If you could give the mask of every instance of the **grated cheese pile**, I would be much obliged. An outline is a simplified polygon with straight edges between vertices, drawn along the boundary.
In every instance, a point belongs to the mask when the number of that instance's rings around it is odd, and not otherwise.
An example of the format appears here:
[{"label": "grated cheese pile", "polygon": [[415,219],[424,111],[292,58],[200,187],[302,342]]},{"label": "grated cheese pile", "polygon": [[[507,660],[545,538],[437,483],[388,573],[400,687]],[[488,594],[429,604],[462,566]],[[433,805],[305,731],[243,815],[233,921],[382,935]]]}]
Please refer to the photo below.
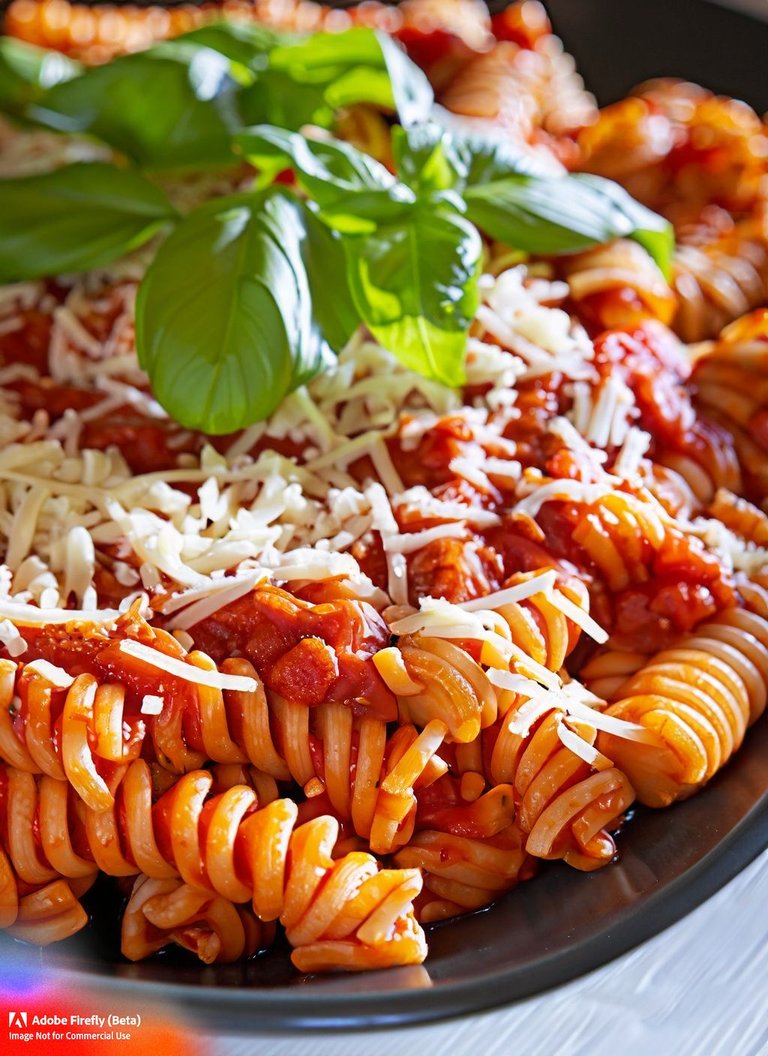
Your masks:
[{"label": "grated cheese pile", "polygon": [[[0,368],[3,399],[0,432],[6,443],[0,458],[0,537],[4,542],[3,586],[15,609],[7,617],[22,619],[20,606],[38,606],[49,613],[71,607],[94,614],[101,604],[94,581],[97,570],[110,572],[127,593],[123,608],[140,593],[187,593],[197,618],[216,610],[202,599],[233,600],[232,570],[260,573],[285,582],[341,575],[379,605],[408,602],[407,557],[438,539],[471,539],[472,529],[499,525],[501,516],[490,508],[522,478],[515,444],[503,434],[517,415],[515,383],[530,371],[530,362],[503,345],[473,336],[468,352],[468,382],[486,391],[467,406],[458,393],[409,371],[361,331],[356,334],[331,371],[289,396],[271,418],[244,431],[222,451],[170,422],[151,395],[135,359],[133,325],[134,291],[147,260],[139,252],[109,269],[63,280],[67,292],[60,304],[39,282],[0,288],[0,325],[7,334],[24,326],[23,313],[34,307],[52,320],[47,377],[89,391],[93,402],[79,413],[69,409],[55,422],[42,410],[29,421],[21,417],[15,383],[47,384],[45,376],[24,363]],[[524,268],[484,283],[485,305],[490,320],[504,304],[505,289],[514,292],[515,312],[504,315],[504,330],[517,333],[529,360],[552,355],[559,336],[571,326],[566,314],[545,304],[564,297],[563,285],[534,278],[526,288]],[[439,423],[454,419],[463,424],[448,468],[478,502],[443,500],[422,487],[405,488],[394,465],[387,442],[411,452]],[[99,451],[84,444],[84,430],[127,408],[168,431],[167,446],[178,451],[175,468],[134,475],[116,446]],[[386,598],[364,575],[349,550],[375,532],[381,540],[389,570]],[[591,351],[580,330],[573,342],[575,373],[580,376]],[[289,458],[269,448],[272,441],[293,444],[301,454]],[[413,516],[435,522],[412,533],[399,523]],[[361,459],[368,462],[361,481]]]}]

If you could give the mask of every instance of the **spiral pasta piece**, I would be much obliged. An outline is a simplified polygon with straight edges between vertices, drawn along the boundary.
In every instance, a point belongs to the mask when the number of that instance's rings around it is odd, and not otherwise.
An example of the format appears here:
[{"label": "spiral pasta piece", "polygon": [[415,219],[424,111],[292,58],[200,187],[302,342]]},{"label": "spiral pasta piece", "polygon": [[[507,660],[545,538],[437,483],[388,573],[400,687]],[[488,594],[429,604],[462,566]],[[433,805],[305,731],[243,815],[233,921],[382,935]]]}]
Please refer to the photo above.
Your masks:
[{"label": "spiral pasta piece", "polygon": [[419,900],[418,917],[424,923],[430,923],[485,907],[513,888],[525,875],[528,858],[524,849],[525,836],[514,822],[497,835],[487,839],[471,838],[433,830],[425,830],[416,834],[409,844],[398,852],[395,859],[399,867],[421,869],[424,874],[424,896]]},{"label": "spiral pasta piece", "polygon": [[[147,920],[164,930],[176,931],[197,914],[210,925],[217,920],[221,926],[220,947],[204,946],[204,954],[227,959],[240,944],[240,932],[227,903],[251,903],[255,916],[266,924],[279,918],[294,949],[293,962],[302,970],[361,969],[422,962],[426,952],[424,937],[412,917],[412,901],[422,886],[417,871],[380,870],[376,859],[368,853],[351,852],[338,859],[332,857],[340,830],[337,819],[322,815],[297,826],[298,808],[292,800],[279,799],[258,810],[255,793],[246,786],[235,786],[210,797],[213,778],[207,771],[194,771],[179,779],[154,805],[151,775],[147,763],[136,759],[129,767],[110,810],[95,811],[73,797],[67,783],[5,767],[5,854],[15,876],[25,883],[43,885],[59,879],[91,877],[97,869],[111,876],[148,876],[151,880],[181,882],[187,887],[149,889],[173,897],[141,911]],[[83,858],[73,849],[75,840],[89,855]],[[148,936],[139,929],[136,940],[139,949]],[[243,941],[242,950],[251,942],[252,928]]]},{"label": "spiral pasta piece", "polygon": [[568,715],[567,705],[545,695],[532,698],[512,690],[502,690],[500,697],[501,720],[495,730],[490,754],[489,775],[494,784],[509,782],[513,784],[518,805],[516,821],[526,838],[525,851],[536,858],[561,858],[574,867],[584,870],[597,868],[613,858],[617,852],[609,829],[617,827],[622,815],[634,800],[634,790],[624,774],[612,764],[612,760],[594,747],[597,731],[588,718],[574,719]]},{"label": "spiral pasta piece", "polygon": [[689,489],[696,506],[705,507],[710,503],[718,489],[743,490],[742,470],[733,433],[702,414],[678,443],[661,446],[656,455],[657,465],[678,475]]},{"label": "spiral pasta piece", "polygon": [[681,245],[675,255],[673,284],[677,298],[677,311],[672,325],[684,340],[692,342],[716,337],[723,327],[763,304],[768,298],[768,208],[761,204],[749,218],[739,221],[728,231],[704,245]]},{"label": "spiral pasta piece", "polygon": [[650,504],[642,502],[632,495],[621,492],[616,492],[601,498],[586,509],[572,533],[572,538],[583,550],[611,591],[619,591],[634,583],[641,583],[649,580],[652,555],[661,548],[666,536],[664,524],[660,515]]},{"label": "spiral pasta piece", "polygon": [[648,660],[647,653],[607,646],[580,668],[579,678],[598,698],[609,701],[615,699],[631,674],[635,674]]},{"label": "spiral pasta piece", "polygon": [[440,100],[450,111],[467,117],[493,120],[511,132],[520,143],[534,142],[539,132],[556,140],[590,123],[596,113],[594,99],[585,89],[571,56],[564,52],[560,41],[551,34],[543,34],[526,47],[511,40],[501,40],[483,54],[471,59],[447,85]]},{"label": "spiral pasta piece", "polygon": [[111,786],[118,782],[128,762],[139,754],[145,725],[139,720],[124,716],[124,689],[118,683],[101,683],[92,675],[82,674],[73,679],[69,676],[54,681],[34,664],[19,666],[8,660],[0,660],[0,759],[16,768],[68,781],[86,803],[94,809],[106,809],[113,801]]},{"label": "spiral pasta piece", "polygon": [[758,116],[743,102],[717,96],[695,85],[672,79],[659,79],[638,87],[633,95],[601,110],[596,122],[580,131],[581,166],[588,171],[614,179],[623,184],[632,195],[658,211],[665,212],[680,228],[691,215],[698,216],[707,205],[718,205],[734,215],[745,216],[761,198],[765,164],[765,130]]},{"label": "spiral pasta piece", "polygon": [[741,745],[746,729],[765,709],[768,680],[768,621],[747,610],[730,609],[698,627],[694,633],[654,657],[624,684],[620,699],[610,706],[606,713],[639,724],[654,735],[655,743],[630,745],[609,733],[601,733],[597,744],[616,761],[636,787],[639,800],[649,806],[663,806],[692,794],[714,775]]},{"label": "spiral pasta piece", "polygon": [[63,880],[56,880],[18,898],[18,909],[13,923],[6,926],[11,936],[16,939],[41,946],[64,940],[81,930],[88,922],[88,916],[71,884]]},{"label": "spiral pasta piece", "polygon": [[[588,617],[590,598],[586,586],[576,577],[559,576],[554,569],[541,568],[512,575],[494,600],[476,599],[466,604],[469,615],[456,608],[455,623],[431,619],[429,613],[414,613],[392,623],[394,632],[403,634],[397,646],[380,651],[373,660],[388,687],[397,695],[401,718],[410,719],[421,725],[435,717],[447,724],[450,741],[468,745],[497,718],[497,698],[482,664],[504,669],[518,662],[529,670],[544,669],[557,672],[578,641],[582,627],[579,610]],[[461,641],[475,638],[482,642],[478,660],[451,638]],[[421,627],[417,634],[409,631]]]},{"label": "spiral pasta piece", "polygon": [[139,875],[134,885],[122,919],[121,934],[121,952],[131,961],[143,960],[171,943],[190,951],[206,964],[227,963],[243,959],[272,944],[275,927],[263,924],[247,909],[173,879],[154,879]]},{"label": "spiral pasta piece", "polygon": [[579,313],[587,322],[604,328],[633,327],[646,318],[654,318],[667,325],[672,321],[677,305],[675,295],[657,265],[643,247],[632,241],[622,239],[565,259],[561,270],[569,285],[570,293]]},{"label": "spiral pasta piece", "polygon": [[[398,697],[401,718],[423,726],[434,719],[443,722],[453,740],[463,743],[474,741],[483,726],[489,725],[496,716],[496,703],[492,688],[481,667],[462,649],[450,642],[436,638],[411,636],[401,639],[397,652],[410,684]],[[380,659],[378,665],[392,681],[393,687],[400,684]]]},{"label": "spiral pasta piece", "polygon": [[[508,625],[513,643],[536,663],[554,672],[559,671],[579,640],[581,629],[561,608],[563,595],[575,607],[588,613],[590,604],[589,593],[582,581],[574,577],[562,579],[557,589],[560,595],[560,604],[545,591],[539,592],[519,602],[512,602],[498,605],[495,610]],[[517,573],[505,581],[505,589],[534,580],[544,570],[540,569],[525,573]]]},{"label": "spiral pasta piece", "polygon": [[768,548],[768,514],[743,498],[721,487],[716,493],[707,513],[719,521],[740,538],[761,548]]},{"label": "spiral pasta piece", "polygon": [[712,418],[722,423],[731,435],[745,476],[749,496],[761,501],[768,493],[768,469],[765,464],[768,444],[768,311],[760,309],[728,326],[713,345],[705,349],[695,368],[692,379],[697,389],[699,403]]}]

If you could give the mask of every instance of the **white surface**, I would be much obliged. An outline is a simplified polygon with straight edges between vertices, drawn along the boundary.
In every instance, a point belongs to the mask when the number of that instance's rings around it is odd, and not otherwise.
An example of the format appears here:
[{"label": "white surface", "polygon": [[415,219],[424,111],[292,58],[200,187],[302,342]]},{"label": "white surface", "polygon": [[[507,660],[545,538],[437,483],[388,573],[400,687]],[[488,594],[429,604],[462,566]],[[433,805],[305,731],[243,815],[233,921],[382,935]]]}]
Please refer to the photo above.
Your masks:
[{"label": "white surface", "polygon": [[210,1039],[212,1056],[433,1056],[638,1056],[768,1056],[768,852],[705,904],[659,936],[611,964],[557,990],[498,1011],[432,1025],[397,1030],[285,1036],[261,1034]]},{"label": "white surface", "polygon": [[733,8],[739,10],[754,17],[759,17],[764,19],[768,19],[768,0],[710,0],[710,2],[718,3],[722,6]]}]

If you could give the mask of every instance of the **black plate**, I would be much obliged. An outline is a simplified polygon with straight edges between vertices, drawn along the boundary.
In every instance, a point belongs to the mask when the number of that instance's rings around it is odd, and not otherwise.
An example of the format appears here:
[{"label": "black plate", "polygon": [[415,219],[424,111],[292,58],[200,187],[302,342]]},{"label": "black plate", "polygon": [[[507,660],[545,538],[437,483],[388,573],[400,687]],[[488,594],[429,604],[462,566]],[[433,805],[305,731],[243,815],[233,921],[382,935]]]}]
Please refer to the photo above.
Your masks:
[{"label": "black plate", "polygon": [[[114,932],[115,895],[97,891],[94,900],[99,929],[41,953],[4,939],[0,943],[3,962],[30,965],[45,975],[55,968],[66,970],[72,983],[144,1009],[159,998],[217,1030],[315,1029],[403,1024],[474,1012],[535,994],[596,968],[656,934],[710,896],[768,846],[768,720],[751,730],[737,758],[696,797],[665,812],[638,811],[620,838],[621,862],[587,876],[556,864],[487,910],[429,930],[429,957],[424,967],[352,976],[303,978],[293,971],[284,948],[245,965],[207,969],[176,956],[130,966],[117,955]],[[768,50],[768,26],[705,0],[577,0],[554,0],[549,4],[555,23],[592,87],[604,102],[621,95],[635,82],[652,76],[678,74],[749,101],[758,108],[768,107],[768,78],[764,61]]]}]

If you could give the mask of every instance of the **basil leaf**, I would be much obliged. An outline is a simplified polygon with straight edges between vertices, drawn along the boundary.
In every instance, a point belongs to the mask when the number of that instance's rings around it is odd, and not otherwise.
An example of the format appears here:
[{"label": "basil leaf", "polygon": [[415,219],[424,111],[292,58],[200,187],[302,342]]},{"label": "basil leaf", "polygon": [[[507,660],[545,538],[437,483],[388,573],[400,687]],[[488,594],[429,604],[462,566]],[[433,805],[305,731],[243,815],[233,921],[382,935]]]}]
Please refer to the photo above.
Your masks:
[{"label": "basil leaf", "polygon": [[606,197],[600,195],[586,185],[568,177],[541,178],[519,175],[466,189],[465,194],[469,218],[489,236],[526,252],[545,255],[577,252],[631,233],[631,223],[624,213]]},{"label": "basil leaf", "polygon": [[616,226],[621,228],[620,234],[626,234],[626,226],[619,211],[595,209],[596,195],[585,187],[566,178],[541,179],[519,175],[468,188],[465,192],[469,218],[490,237],[530,253],[549,254],[577,252],[616,237]]},{"label": "basil leaf", "polygon": [[434,94],[425,74],[390,36],[365,27],[356,27],[340,33],[317,33],[298,44],[275,49],[270,56],[270,68],[287,73],[294,82],[313,84],[322,89],[324,101],[332,108],[360,103],[371,103],[397,112],[403,125],[427,118],[434,104]]},{"label": "basil leaf", "polygon": [[336,109],[360,102],[371,102],[386,108],[394,109],[394,96],[380,46],[372,30],[354,29],[343,33],[320,33],[299,42],[275,47],[269,55],[268,67],[260,73],[256,82],[244,91],[240,99],[240,111],[244,125],[267,123],[297,131],[306,124],[331,127]]},{"label": "basil leaf", "polygon": [[419,121],[406,129],[395,127],[393,131],[393,150],[399,175],[408,185],[424,190],[463,189],[509,176],[521,174],[549,178],[559,175],[558,167],[532,154],[522,152],[507,138],[487,132],[479,132],[466,121],[436,107],[428,121]]},{"label": "basil leaf", "polygon": [[237,85],[233,77],[230,60],[215,50],[191,44],[169,42],[145,52],[123,56],[103,66],[91,68],[81,75],[48,91],[29,111],[31,117],[61,132],[90,133],[144,167],[157,169],[196,166],[213,166],[232,163],[231,132],[239,126],[236,109]]},{"label": "basil leaf", "polygon": [[311,295],[313,324],[316,329],[317,339],[328,345],[324,352],[340,353],[348,343],[361,321],[346,279],[346,256],[343,241],[339,235],[332,231],[301,201],[293,199],[294,207],[299,214],[297,229],[303,228],[303,235],[299,247],[306,272]]},{"label": "basil leaf", "polygon": [[365,27],[355,27],[338,33],[328,32],[315,33],[298,42],[273,50],[270,63],[273,68],[286,71],[297,79],[320,84],[327,84],[349,69],[359,67],[385,68],[385,62],[379,37],[372,29]]},{"label": "basil leaf", "polygon": [[201,26],[173,39],[175,44],[189,44],[205,47],[220,53],[238,65],[253,73],[259,73],[268,67],[270,53],[275,47],[284,46],[290,43],[290,36],[254,22],[221,21]]},{"label": "basil leaf", "polygon": [[479,133],[472,130],[467,131],[459,126],[450,130],[454,153],[465,171],[464,186],[471,187],[515,175],[527,175],[545,178],[556,177],[552,163],[531,153],[522,151],[516,147],[511,139],[493,133]]},{"label": "basil leaf", "polygon": [[[141,285],[136,306],[136,337],[140,363],[149,375],[155,396],[182,425],[215,434],[233,431],[270,415],[288,393],[318,372],[329,356],[329,344],[321,325],[331,316],[312,317],[312,288],[323,288],[317,276],[318,234],[302,205],[287,190],[275,188],[260,193],[235,195],[209,202],[188,215],[160,248]],[[331,319],[334,340],[341,340],[341,332],[349,323]],[[328,281],[343,284],[343,274],[332,275],[328,264]],[[341,265],[337,251],[335,268]]]},{"label": "basil leaf", "polygon": [[358,311],[373,335],[407,367],[451,387],[463,383],[467,332],[479,304],[478,281],[482,244],[476,229],[455,213],[436,211],[425,203],[412,208],[402,221],[380,227],[372,237],[346,240],[349,282]]},{"label": "basil leaf", "polygon": [[360,233],[373,230],[377,222],[400,216],[415,200],[413,193],[403,185],[398,183],[385,167],[365,153],[345,142],[331,139],[315,140],[267,124],[244,130],[233,139],[236,145],[262,174],[262,182],[271,182],[282,170],[292,168],[300,185],[320,208],[324,220],[332,226],[346,233]]},{"label": "basil leaf", "polygon": [[412,188],[424,192],[441,191],[455,188],[462,183],[466,175],[466,168],[455,151],[451,136],[434,123],[418,123],[407,129],[397,125],[392,131],[392,142],[393,154],[399,177]]},{"label": "basil leaf", "polygon": [[101,163],[77,163],[45,174],[0,181],[0,282],[10,282],[86,270],[104,265],[145,242],[177,215],[162,191],[136,172]]},{"label": "basil leaf", "polygon": [[576,174],[572,178],[588,186],[607,199],[625,215],[632,228],[627,236],[643,246],[659,267],[667,280],[669,280],[675,248],[674,228],[666,219],[635,200],[622,186],[610,180],[589,174]]},{"label": "basil leaf", "polygon": [[26,105],[40,97],[46,89],[70,79],[83,70],[80,64],[58,52],[45,50],[11,37],[0,37],[0,111],[16,115],[20,114]]},{"label": "basil leaf", "polygon": [[350,70],[340,76],[327,87],[324,93],[325,100],[334,111],[342,108],[364,103],[386,109],[396,108],[394,88],[388,71],[364,67],[359,67]]},{"label": "basil leaf", "polygon": [[334,111],[326,99],[323,90],[315,84],[297,82],[286,72],[270,68],[259,74],[255,83],[243,90],[238,99],[238,107],[242,126],[269,124],[296,131],[306,125],[314,125],[329,129],[333,122]]},{"label": "basil leaf", "polygon": [[377,36],[391,81],[395,110],[403,126],[408,126],[427,119],[434,108],[434,93],[426,75],[410,58],[391,36],[378,31]]},{"label": "basil leaf", "polygon": [[464,194],[468,217],[489,236],[526,252],[545,255],[574,253],[623,237],[635,238],[645,246],[662,269],[669,269],[674,242],[669,223],[635,201],[621,188],[609,181],[589,176],[538,177],[518,175],[467,189]]}]

